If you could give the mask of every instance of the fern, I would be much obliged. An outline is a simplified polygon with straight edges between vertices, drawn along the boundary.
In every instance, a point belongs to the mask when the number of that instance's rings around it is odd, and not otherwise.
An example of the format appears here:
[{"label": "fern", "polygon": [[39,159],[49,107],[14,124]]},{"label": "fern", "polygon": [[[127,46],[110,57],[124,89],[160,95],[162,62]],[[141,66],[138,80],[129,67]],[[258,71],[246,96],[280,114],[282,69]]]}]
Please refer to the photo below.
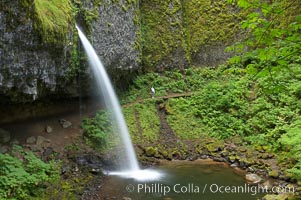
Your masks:
[{"label": "fern", "polygon": [[45,163],[41,160],[36,157],[32,152],[27,152],[23,151],[21,147],[17,147],[12,154],[0,154],[0,199],[28,199],[34,192],[37,189],[46,183],[54,181],[59,179],[59,173],[57,165],[53,162],[49,163]]}]

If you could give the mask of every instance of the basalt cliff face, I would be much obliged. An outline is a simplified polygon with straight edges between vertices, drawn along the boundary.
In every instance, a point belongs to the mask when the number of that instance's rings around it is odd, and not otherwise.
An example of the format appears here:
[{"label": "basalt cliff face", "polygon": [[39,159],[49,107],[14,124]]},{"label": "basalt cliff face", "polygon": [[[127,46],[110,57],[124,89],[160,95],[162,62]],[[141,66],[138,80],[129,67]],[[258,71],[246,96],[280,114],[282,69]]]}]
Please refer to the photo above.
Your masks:
[{"label": "basalt cliff face", "polygon": [[[98,9],[99,17],[92,24],[92,42],[95,49],[103,60],[105,66],[111,66],[117,68],[126,70],[136,68],[138,67],[139,50],[135,43],[138,42],[138,34],[139,28],[138,24],[135,24],[134,19],[138,12],[136,4],[126,4],[126,1],[120,1],[120,3],[114,3],[112,4],[111,0],[104,0],[101,5]],[[129,7],[122,7],[126,5]]]},{"label": "basalt cliff face", "polygon": [[[162,70],[174,68],[182,69],[191,66],[216,65],[225,61],[230,55],[223,50],[227,47],[239,33],[239,23],[243,17],[237,8],[226,3],[226,1],[182,0],[161,1],[157,0],[144,1],[132,0],[87,0],[75,3],[68,0],[61,0],[72,5],[74,10],[70,20],[61,41],[57,37],[55,42],[46,40],[43,35],[47,34],[47,28],[37,22],[45,22],[38,18],[45,17],[38,12],[40,0],[26,0],[14,1],[2,0],[0,7],[0,92],[1,102],[29,102],[39,99],[53,97],[57,98],[68,97],[76,97],[80,94],[89,94],[82,88],[90,88],[90,75],[74,28],[75,20],[83,22],[83,27],[93,45],[112,78],[113,82],[117,83],[117,87],[121,87],[130,81],[131,77],[136,71],[151,70]],[[46,18],[56,12],[45,9]],[[54,21],[60,21],[55,15]]]},{"label": "basalt cliff face", "polygon": [[33,19],[27,14],[31,12],[30,8],[25,8],[20,2],[22,1],[2,1],[0,8],[0,86],[1,102],[6,101],[10,102],[19,101],[27,101],[34,100],[45,95],[49,95],[61,92],[67,93],[70,95],[75,95],[75,90],[76,84],[68,84],[63,78],[68,70],[68,63],[66,53],[68,50],[68,46],[60,45],[60,46],[45,44],[36,32],[34,28]]},{"label": "basalt cliff face", "polygon": [[[75,41],[74,30],[75,24],[70,24],[65,41],[52,43],[43,41],[43,38],[35,23],[37,19],[35,12],[34,1],[29,1],[29,3],[22,3],[22,1],[2,1],[0,8],[0,91],[2,103],[7,102],[24,102],[33,101],[40,98],[57,97],[75,97],[82,93],[80,84],[89,85],[89,70],[82,65],[86,65],[86,61],[80,61],[80,54],[73,51],[80,51],[79,42]],[[114,3],[111,1],[104,1],[101,5],[96,7],[92,2],[86,1],[83,6],[87,9],[97,10],[98,13],[97,18],[90,23],[90,37],[92,42],[105,65],[112,71],[114,69],[130,71],[138,68],[138,61],[139,51],[134,47],[136,39],[137,28],[134,24],[133,20],[134,4],[128,6],[127,12],[123,11],[121,3]],[[80,68],[84,70],[74,69]]]}]

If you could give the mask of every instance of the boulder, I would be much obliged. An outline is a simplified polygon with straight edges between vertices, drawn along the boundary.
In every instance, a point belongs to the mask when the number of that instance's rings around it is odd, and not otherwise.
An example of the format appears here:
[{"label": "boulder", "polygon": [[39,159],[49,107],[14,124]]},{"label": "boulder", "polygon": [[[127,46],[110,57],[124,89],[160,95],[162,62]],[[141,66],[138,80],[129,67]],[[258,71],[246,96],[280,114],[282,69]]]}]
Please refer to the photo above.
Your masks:
[{"label": "boulder", "polygon": [[248,174],[247,173],[245,177],[247,182],[252,184],[256,184],[261,182],[262,180],[262,178],[256,174],[252,173]]},{"label": "boulder", "polygon": [[233,163],[236,161],[236,157],[234,156],[230,156],[227,158],[228,162]]},{"label": "boulder", "polygon": [[54,129],[50,126],[48,124],[45,128],[46,133],[51,133],[53,130]]},{"label": "boulder", "polygon": [[146,146],[145,151],[146,156],[150,157],[155,156],[153,157],[158,157],[159,156],[158,149],[154,147],[147,147]]},{"label": "boulder", "polygon": [[20,145],[20,142],[16,139],[12,139],[14,140],[10,141],[10,144],[13,145]]},{"label": "boulder", "polygon": [[6,143],[10,141],[11,137],[11,136],[10,132],[9,132],[5,130],[0,128],[0,143]]},{"label": "boulder", "polygon": [[268,175],[273,178],[278,178],[280,173],[279,172],[278,170],[273,170],[269,172]]},{"label": "boulder", "polygon": [[273,182],[270,180],[268,180],[266,181],[261,185],[269,191],[271,190],[273,186]]},{"label": "boulder", "polygon": [[47,161],[51,160],[52,157],[55,156],[55,152],[56,153],[53,149],[52,147],[47,147],[43,153],[42,156],[43,161]]},{"label": "boulder", "polygon": [[60,119],[59,122],[63,128],[68,128],[72,126],[72,123],[71,122],[64,119]]},{"label": "boulder", "polygon": [[213,156],[212,159],[213,161],[218,162],[225,162],[225,159],[221,157]]},{"label": "boulder", "polygon": [[239,165],[236,163],[234,163],[230,165],[230,167],[237,168]]},{"label": "boulder", "polygon": [[249,167],[245,170],[248,170],[246,171],[252,173],[256,171],[255,170],[253,167]]},{"label": "boulder", "polygon": [[30,144],[34,144],[36,141],[36,137],[34,136],[30,136],[32,137],[27,138],[26,143]]},{"label": "boulder", "polygon": [[40,145],[47,141],[47,139],[46,138],[41,136],[37,136],[36,143],[38,145]]}]

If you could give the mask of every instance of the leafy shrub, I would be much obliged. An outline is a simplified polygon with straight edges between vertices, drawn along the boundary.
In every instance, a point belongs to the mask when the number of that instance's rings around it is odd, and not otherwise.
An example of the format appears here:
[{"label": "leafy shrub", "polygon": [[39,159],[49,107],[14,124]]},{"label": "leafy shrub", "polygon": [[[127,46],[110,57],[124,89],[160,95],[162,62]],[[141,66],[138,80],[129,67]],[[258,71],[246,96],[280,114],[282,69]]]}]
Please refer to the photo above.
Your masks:
[{"label": "leafy shrub", "polygon": [[15,151],[11,154],[0,154],[0,199],[27,199],[35,194],[36,190],[40,188],[46,187],[46,183],[52,182],[59,179],[59,173],[57,164],[53,162],[45,163],[34,155],[32,152],[28,152],[24,151],[19,147],[15,147]]},{"label": "leafy shrub", "polygon": [[109,144],[108,142],[110,141],[109,138],[111,138],[113,134],[113,124],[111,120],[110,119],[109,113],[104,111],[100,111],[102,112],[98,112],[94,118],[88,118],[83,120],[82,125],[83,129],[85,130],[85,134],[86,142],[90,145],[98,149],[103,149],[107,148]]},{"label": "leafy shrub", "polygon": [[298,119],[292,124],[286,128],[287,133],[283,135],[282,136],[280,139],[281,144],[285,145],[284,146],[283,149],[285,149],[289,150],[288,153],[290,155],[287,155],[295,160],[295,164],[292,168],[288,170],[288,172],[293,174],[296,179],[301,180],[301,139],[300,135],[301,131],[301,119]]}]

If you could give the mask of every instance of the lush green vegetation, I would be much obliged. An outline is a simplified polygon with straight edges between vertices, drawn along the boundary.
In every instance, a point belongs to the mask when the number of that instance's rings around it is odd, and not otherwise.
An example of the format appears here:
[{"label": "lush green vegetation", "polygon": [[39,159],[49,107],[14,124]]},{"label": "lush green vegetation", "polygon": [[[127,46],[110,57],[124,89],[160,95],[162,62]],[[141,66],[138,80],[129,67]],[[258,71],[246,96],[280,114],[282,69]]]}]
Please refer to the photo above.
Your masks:
[{"label": "lush green vegetation", "polygon": [[59,169],[58,165],[54,162],[45,163],[34,155],[31,151],[25,151],[20,147],[16,146],[14,150],[11,154],[0,154],[0,199],[28,199],[34,197],[40,193],[42,188],[46,188],[47,184],[55,182],[59,179]]},{"label": "lush green vegetation", "polygon": [[139,144],[142,140],[146,143],[150,143],[155,142],[159,139],[158,138],[160,123],[157,111],[155,105],[156,102],[152,100],[149,100],[142,103],[140,103],[130,106],[124,108],[123,110],[130,133],[132,137],[134,143]]},{"label": "lush green vegetation", "polygon": [[[164,59],[172,59],[173,53],[182,47],[189,62],[192,54],[197,52],[200,45],[214,43],[218,41],[225,41],[239,29],[236,22],[245,19],[241,25],[247,34],[244,40],[227,49],[237,54],[223,65],[216,68],[200,68],[194,67],[184,70],[165,71],[161,73],[153,72],[138,76],[130,87],[129,91],[120,96],[129,130],[135,144],[147,144],[144,153],[156,157],[174,158],[176,154],[186,154],[188,147],[180,140],[208,140],[207,150],[214,152],[217,147],[210,140],[226,141],[235,137],[238,142],[253,148],[275,153],[281,167],[296,180],[301,180],[301,67],[301,5],[299,1],[277,0],[272,2],[256,0],[230,0],[217,2],[200,0],[184,1],[160,1],[155,0],[144,3],[141,9],[143,13],[141,20],[141,38],[144,64],[151,69]],[[53,162],[44,163],[33,154],[18,148],[10,154],[0,154],[0,197],[8,199],[24,199],[37,196],[48,184],[58,180],[58,165]],[[67,39],[68,27],[74,11],[69,0],[55,1],[34,0],[36,16],[35,26],[40,32],[45,42],[56,42]],[[118,144],[114,132],[114,126],[107,112],[101,111],[94,118],[84,120],[82,126],[85,130],[86,143],[99,150],[109,150]],[[165,112],[166,119],[176,138],[174,149],[168,149],[161,139],[159,109]],[[70,194],[75,190],[71,182],[64,181],[53,186],[53,194],[62,199],[72,198]],[[77,12],[82,12],[88,25],[97,18],[97,10],[85,9]],[[72,68],[78,67],[80,54],[73,47],[72,58]],[[165,99],[158,98],[175,93],[190,94],[185,97]],[[156,99],[151,99],[150,87],[156,88]],[[73,1],[78,8],[84,5],[79,1]],[[59,193],[60,186],[65,193],[62,198]],[[99,5],[101,1],[93,0],[94,5]],[[129,5],[137,2],[128,0]],[[75,179],[73,184],[82,181]],[[123,7],[125,13],[128,7]],[[157,6],[150,9],[153,4]],[[235,12],[240,9],[240,13]]]},{"label": "lush green vegetation", "polygon": [[67,36],[70,29],[70,24],[74,24],[73,9],[72,5],[70,0],[54,0],[50,1],[40,0],[34,0],[34,6],[36,15],[35,19],[35,27],[37,31],[41,33],[42,38],[44,42],[56,43],[60,43],[66,41],[67,41]]},{"label": "lush green vegetation", "polygon": [[111,144],[109,143],[114,141],[113,136],[114,135],[113,128],[114,125],[110,119],[110,116],[108,112],[102,111],[98,113],[97,113],[95,117],[90,119],[87,119],[89,118],[83,120],[82,126],[85,131],[85,136],[87,144],[97,149],[103,150],[107,149],[110,145]]},{"label": "lush green vegetation", "polygon": [[[138,144],[142,141],[147,142],[145,143],[157,141],[157,136],[159,133],[159,129],[160,123],[155,105],[155,101],[150,100],[143,103],[125,107],[123,110],[129,130],[131,134],[133,141]],[[85,138],[87,144],[94,148],[102,151],[106,151],[119,145],[119,137],[114,130],[114,127],[116,127],[110,118],[110,114],[106,111],[99,111],[94,118],[87,118],[83,120],[82,126],[85,131]]]},{"label": "lush green vegetation", "polygon": [[[236,51],[237,55],[228,61],[234,71],[236,66],[242,68],[258,82],[262,93],[268,98],[267,100],[270,104],[266,109],[264,118],[272,116],[269,129],[266,134],[262,129],[261,137],[262,141],[270,140],[270,144],[274,149],[281,150],[289,149],[288,155],[284,154],[288,159],[293,168],[288,171],[300,180],[301,165],[300,136],[300,72],[301,56],[300,58],[301,42],[301,6],[299,1],[294,1],[282,0],[270,2],[270,3],[257,0],[239,0],[237,1],[227,0],[231,3],[235,2],[243,9],[249,9],[250,13],[242,24],[242,27],[249,31],[249,36],[242,42],[230,48]],[[258,121],[261,126],[265,125],[262,121]]]},{"label": "lush green vegetation", "polygon": [[173,93],[185,93],[193,91],[197,91],[200,88],[213,76],[212,71],[209,67],[204,69],[187,69],[184,74],[180,71],[166,71],[161,74],[153,72],[138,76],[133,82],[133,83],[130,87],[129,92],[121,95],[121,103],[131,102],[136,100],[143,99],[151,97],[150,88],[153,86],[156,90],[156,96],[162,96]]},{"label": "lush green vegetation", "polygon": [[[289,172],[295,174],[295,178],[300,178],[299,164],[300,156],[300,110],[301,106],[300,101],[300,88],[301,80],[292,78],[291,75],[292,72],[297,76],[300,72],[298,67],[292,68],[290,72],[284,73],[280,76],[274,77],[274,79],[281,81],[286,89],[276,91],[266,87],[269,83],[270,77],[262,77],[254,79],[252,75],[248,75],[245,68],[235,68],[223,66],[217,69],[204,68],[190,69],[183,74],[178,71],[165,73],[167,75],[161,75],[154,73],[147,74],[143,76],[139,76],[134,83],[132,89],[129,93],[133,100],[136,94],[143,97],[150,97],[145,88],[149,88],[153,85],[158,86],[159,95],[172,91],[177,91],[181,86],[182,92],[193,92],[192,97],[185,97],[170,99],[166,103],[165,108],[167,112],[167,119],[169,124],[177,135],[184,139],[197,139],[206,136],[223,139],[239,136],[247,143],[254,146],[263,146],[271,151],[280,153],[279,159],[290,157],[292,159],[290,164],[286,163],[292,168]],[[134,138],[139,134],[134,121],[138,121],[133,116],[133,110],[130,114],[127,107],[125,115],[128,119],[130,129],[133,133]],[[135,104],[135,108],[140,106],[148,101]],[[129,109],[134,110],[134,104]],[[143,112],[138,117],[143,118]],[[152,113],[154,119],[157,113]],[[285,150],[290,149],[288,153]]]}]

